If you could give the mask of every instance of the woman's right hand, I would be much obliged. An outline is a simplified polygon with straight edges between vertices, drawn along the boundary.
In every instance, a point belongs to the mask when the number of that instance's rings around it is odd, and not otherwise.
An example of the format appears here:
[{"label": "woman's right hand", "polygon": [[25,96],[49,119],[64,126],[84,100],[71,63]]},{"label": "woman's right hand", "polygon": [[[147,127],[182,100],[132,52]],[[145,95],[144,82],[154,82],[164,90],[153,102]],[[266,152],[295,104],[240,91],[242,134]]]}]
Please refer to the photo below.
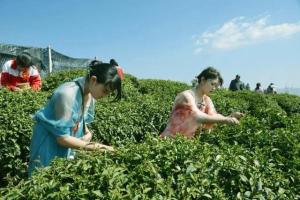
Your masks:
[{"label": "woman's right hand", "polygon": [[14,87],[12,90],[16,92],[19,92],[24,91],[22,89],[18,87]]},{"label": "woman's right hand", "polygon": [[105,145],[98,143],[96,143],[95,148],[96,149],[102,151],[109,151],[114,152],[115,151],[113,147],[111,146]]},{"label": "woman's right hand", "polygon": [[239,124],[238,118],[237,120],[235,117],[232,117],[228,116],[230,117],[225,117],[224,123],[225,122],[227,124]]},{"label": "woman's right hand", "polygon": [[245,114],[240,112],[234,112],[230,114],[230,117],[233,117],[239,120],[241,118],[245,116]]},{"label": "woman's right hand", "polygon": [[89,142],[85,145],[85,149],[88,150],[94,150],[105,151],[109,151],[113,152],[115,151],[113,147],[111,146],[109,146],[95,142]]}]

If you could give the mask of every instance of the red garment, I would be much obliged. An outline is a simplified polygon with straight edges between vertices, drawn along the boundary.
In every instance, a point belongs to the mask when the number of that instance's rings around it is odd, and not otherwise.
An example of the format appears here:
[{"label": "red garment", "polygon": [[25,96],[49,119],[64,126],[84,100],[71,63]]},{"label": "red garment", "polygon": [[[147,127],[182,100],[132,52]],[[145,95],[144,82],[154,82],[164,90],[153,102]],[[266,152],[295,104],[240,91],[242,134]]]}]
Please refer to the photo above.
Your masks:
[{"label": "red garment", "polygon": [[17,64],[15,58],[14,60],[10,60],[6,62],[3,66],[3,69],[1,75],[1,84],[3,87],[7,87],[8,89],[13,90],[15,89],[18,83],[29,83],[29,84],[32,89],[33,90],[37,91],[41,89],[41,78],[39,73],[35,66],[26,67],[21,71],[17,68]]},{"label": "red garment", "polygon": [[201,125],[197,122],[197,118],[200,112],[204,113],[208,115],[218,115],[211,100],[208,96],[204,95],[203,98],[203,104],[196,105],[194,96],[190,90],[188,90],[178,95],[175,100],[171,115],[168,122],[167,126],[163,132],[161,133],[161,137],[170,136],[174,136],[179,133],[189,138],[193,137],[198,128],[204,128],[209,129],[213,127],[213,125],[208,123],[202,123]]}]

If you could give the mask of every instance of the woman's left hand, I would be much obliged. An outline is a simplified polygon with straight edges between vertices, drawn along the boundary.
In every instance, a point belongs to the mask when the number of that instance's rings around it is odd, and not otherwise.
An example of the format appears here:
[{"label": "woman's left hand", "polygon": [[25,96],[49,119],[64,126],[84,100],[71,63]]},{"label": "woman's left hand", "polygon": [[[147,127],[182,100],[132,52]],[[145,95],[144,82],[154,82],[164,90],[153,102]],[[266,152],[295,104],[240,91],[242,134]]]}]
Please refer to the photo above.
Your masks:
[{"label": "woman's left hand", "polygon": [[83,141],[90,142],[92,137],[92,132],[87,129],[84,136],[81,137],[83,138],[81,138]]},{"label": "woman's left hand", "polygon": [[239,120],[241,118],[244,116],[245,116],[245,114],[240,112],[234,112],[230,114],[230,117],[233,117]]}]

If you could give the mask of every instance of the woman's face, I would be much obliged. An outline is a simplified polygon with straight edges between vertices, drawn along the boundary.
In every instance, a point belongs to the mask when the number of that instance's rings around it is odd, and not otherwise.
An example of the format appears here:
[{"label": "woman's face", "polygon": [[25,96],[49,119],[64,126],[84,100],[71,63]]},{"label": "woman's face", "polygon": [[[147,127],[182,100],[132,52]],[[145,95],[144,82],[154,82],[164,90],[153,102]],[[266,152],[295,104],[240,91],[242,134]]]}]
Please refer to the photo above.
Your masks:
[{"label": "woman's face", "polygon": [[90,81],[90,87],[89,85],[90,92],[92,96],[94,99],[98,99],[102,98],[106,96],[112,92],[112,89],[108,86],[110,85],[106,85],[98,83],[97,83],[96,79],[91,78]]},{"label": "woman's face", "polygon": [[205,79],[201,80],[200,86],[201,90],[204,94],[208,94],[218,88],[219,84],[219,79],[217,78],[213,79]]},{"label": "woman's face", "polygon": [[24,71],[25,68],[27,68],[23,65],[17,64],[17,69],[20,71]]}]

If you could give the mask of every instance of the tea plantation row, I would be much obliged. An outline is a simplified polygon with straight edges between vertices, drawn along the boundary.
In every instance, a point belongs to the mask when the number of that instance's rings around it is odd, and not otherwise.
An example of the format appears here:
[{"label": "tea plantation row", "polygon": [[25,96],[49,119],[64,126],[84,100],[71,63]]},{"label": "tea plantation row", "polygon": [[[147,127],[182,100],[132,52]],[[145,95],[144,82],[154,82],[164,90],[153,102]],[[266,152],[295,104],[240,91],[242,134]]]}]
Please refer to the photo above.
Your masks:
[{"label": "tea plantation row", "polygon": [[126,76],[123,87],[123,101],[112,104],[108,98],[97,102],[95,120],[91,125],[94,134],[94,140],[113,145],[117,148],[116,154],[79,151],[75,160],[56,159],[51,166],[38,171],[31,179],[27,179],[26,172],[28,157],[28,150],[33,122],[30,115],[43,105],[53,90],[61,83],[83,74],[83,71],[67,71],[52,75],[45,80],[43,91],[36,93],[11,93],[4,90],[0,90],[0,104],[3,108],[0,114],[0,135],[1,195],[6,199],[299,199],[300,183],[300,98],[292,95],[266,95],[249,92],[230,92],[223,90],[218,91],[211,96],[219,113],[229,114],[233,111],[240,111],[247,114],[238,126],[217,125],[210,133],[206,131],[192,140],[181,138],[163,140],[159,138],[159,134],[165,127],[174,98],[179,91],[189,88],[186,84],[171,81],[155,80],[139,80],[130,75]]}]

